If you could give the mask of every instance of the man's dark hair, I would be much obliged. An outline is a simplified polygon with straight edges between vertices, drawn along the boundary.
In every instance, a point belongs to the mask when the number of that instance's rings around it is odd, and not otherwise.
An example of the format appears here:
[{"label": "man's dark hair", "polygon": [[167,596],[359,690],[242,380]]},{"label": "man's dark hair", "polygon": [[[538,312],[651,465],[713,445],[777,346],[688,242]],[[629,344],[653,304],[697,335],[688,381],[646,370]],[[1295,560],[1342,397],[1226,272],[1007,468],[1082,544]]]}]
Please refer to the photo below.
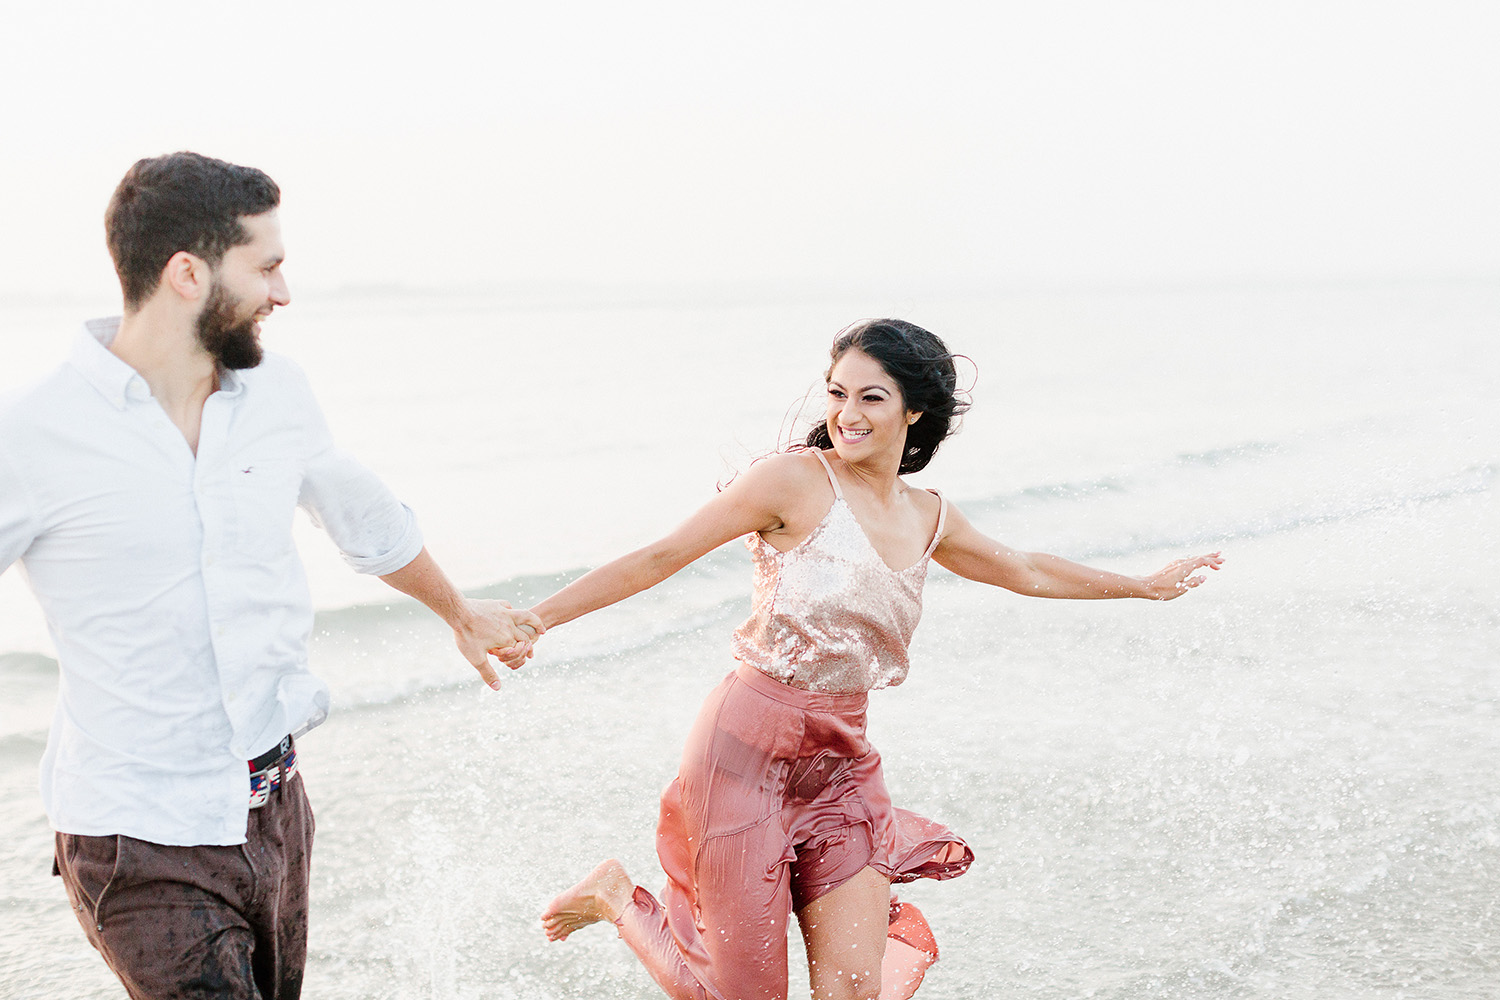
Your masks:
[{"label": "man's dark hair", "polygon": [[216,267],[227,250],[252,238],[239,221],[240,217],[258,215],[278,207],[281,193],[274,180],[259,170],[184,151],[137,161],[127,172],[111,197],[105,216],[106,242],[121,284],[126,307],[135,308],[154,293],[165,265],[176,252],[188,251]]}]

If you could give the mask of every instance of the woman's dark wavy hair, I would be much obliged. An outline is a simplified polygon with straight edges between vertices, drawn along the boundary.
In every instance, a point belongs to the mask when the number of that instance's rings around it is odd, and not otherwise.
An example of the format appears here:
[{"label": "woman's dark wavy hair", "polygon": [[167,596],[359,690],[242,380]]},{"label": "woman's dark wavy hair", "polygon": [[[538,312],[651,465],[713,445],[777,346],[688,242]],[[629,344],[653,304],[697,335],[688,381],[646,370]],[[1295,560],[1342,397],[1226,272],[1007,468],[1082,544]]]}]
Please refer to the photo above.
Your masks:
[{"label": "woman's dark wavy hair", "polygon": [[[905,410],[922,413],[920,419],[908,427],[906,446],[897,474],[907,474],[926,468],[943,440],[957,430],[957,421],[971,404],[959,395],[955,357],[937,336],[914,324],[899,319],[875,319],[856,322],[839,333],[831,347],[829,376],[833,365],[849,350],[858,350],[876,360],[899,387]],[[804,443],[809,447],[827,449],[833,446],[825,421],[811,430]]]}]

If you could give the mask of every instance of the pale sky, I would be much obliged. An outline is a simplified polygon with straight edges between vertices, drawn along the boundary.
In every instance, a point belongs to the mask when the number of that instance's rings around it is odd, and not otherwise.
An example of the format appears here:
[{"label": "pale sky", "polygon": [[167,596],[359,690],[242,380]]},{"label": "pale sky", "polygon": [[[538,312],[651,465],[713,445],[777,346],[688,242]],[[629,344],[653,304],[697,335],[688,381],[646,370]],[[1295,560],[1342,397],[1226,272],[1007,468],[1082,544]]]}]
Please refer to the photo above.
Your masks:
[{"label": "pale sky", "polygon": [[629,285],[901,282],[982,285],[1500,274],[1500,3],[1360,0],[1273,2],[846,3],[329,3],[185,4],[60,1],[7,6],[0,25],[5,153],[0,159],[0,300],[117,294],[102,243],[101,211],[117,179],[135,158],[185,147],[265,168],[280,184],[294,288],[583,282]]}]

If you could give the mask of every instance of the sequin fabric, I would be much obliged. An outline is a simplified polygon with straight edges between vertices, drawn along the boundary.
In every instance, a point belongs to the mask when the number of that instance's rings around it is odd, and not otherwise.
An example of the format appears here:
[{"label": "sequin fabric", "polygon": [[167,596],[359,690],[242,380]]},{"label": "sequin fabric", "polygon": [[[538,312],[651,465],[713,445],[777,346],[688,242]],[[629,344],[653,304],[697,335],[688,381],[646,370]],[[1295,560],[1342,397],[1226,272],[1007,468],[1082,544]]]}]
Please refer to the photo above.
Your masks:
[{"label": "sequin fabric", "polygon": [[862,692],[902,684],[909,670],[908,646],[921,614],[921,594],[932,552],[941,534],[947,503],[943,501],[937,533],[923,556],[913,565],[897,571],[888,567],[872,546],[829,469],[835,498],[828,512],[809,536],[793,548],[781,553],[755,533],[746,537],[755,570],[752,615],[734,634],[733,649],[738,660],[790,686],[810,691],[833,693]]}]

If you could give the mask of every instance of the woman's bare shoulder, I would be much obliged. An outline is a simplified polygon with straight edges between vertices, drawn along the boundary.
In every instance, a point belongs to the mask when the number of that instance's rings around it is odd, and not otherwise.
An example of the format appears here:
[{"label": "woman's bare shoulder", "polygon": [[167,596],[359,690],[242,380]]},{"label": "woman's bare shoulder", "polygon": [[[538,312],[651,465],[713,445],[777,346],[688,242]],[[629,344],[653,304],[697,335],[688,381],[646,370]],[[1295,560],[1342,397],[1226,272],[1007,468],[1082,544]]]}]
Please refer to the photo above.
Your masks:
[{"label": "woman's bare shoulder", "polygon": [[775,512],[781,524],[762,535],[792,537],[794,542],[809,532],[826,514],[833,497],[827,474],[816,456],[808,449],[771,455],[757,461],[742,475],[743,488],[760,495]]},{"label": "woman's bare shoulder", "polygon": [[[945,521],[942,528],[944,537],[951,532],[956,520],[961,517],[952,503],[937,490],[929,488],[910,489],[907,495],[924,524],[936,525],[941,517]],[[947,513],[943,514],[945,504]]]},{"label": "woman's bare shoulder", "polygon": [[741,477],[762,486],[790,488],[800,490],[820,482],[827,482],[827,474],[822,465],[810,449],[777,453],[755,460]]}]

